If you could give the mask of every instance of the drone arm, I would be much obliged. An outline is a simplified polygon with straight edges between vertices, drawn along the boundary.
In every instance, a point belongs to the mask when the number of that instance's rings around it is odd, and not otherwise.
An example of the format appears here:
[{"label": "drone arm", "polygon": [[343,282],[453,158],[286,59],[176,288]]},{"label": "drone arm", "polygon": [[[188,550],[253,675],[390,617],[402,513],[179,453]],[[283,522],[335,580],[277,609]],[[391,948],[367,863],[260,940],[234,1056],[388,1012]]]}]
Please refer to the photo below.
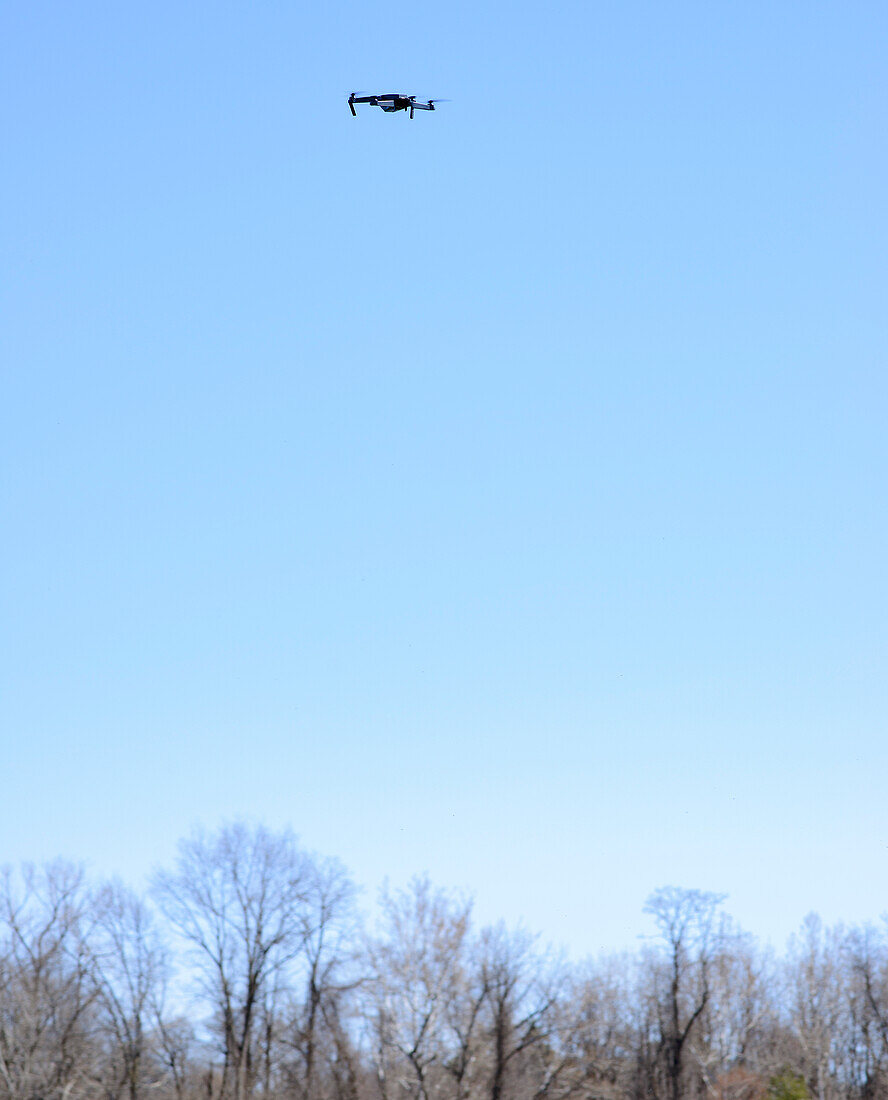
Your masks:
[{"label": "drone arm", "polygon": [[378,105],[378,97],[374,95],[368,96],[356,96],[352,94],[349,97],[348,102],[352,115],[356,117],[356,112],[354,108],[354,104],[369,104]]},{"label": "drone arm", "polygon": [[426,103],[418,102],[413,102],[411,105],[411,110],[420,110],[431,111],[435,110],[434,104],[433,100]]}]

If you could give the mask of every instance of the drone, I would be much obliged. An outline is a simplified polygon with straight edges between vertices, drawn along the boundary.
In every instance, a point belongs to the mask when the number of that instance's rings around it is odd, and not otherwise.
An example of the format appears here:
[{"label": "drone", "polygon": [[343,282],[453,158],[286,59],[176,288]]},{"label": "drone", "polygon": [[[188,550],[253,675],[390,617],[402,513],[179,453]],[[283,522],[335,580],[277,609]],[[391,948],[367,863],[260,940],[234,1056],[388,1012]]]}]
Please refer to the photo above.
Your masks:
[{"label": "drone", "polygon": [[348,102],[352,115],[356,117],[355,104],[369,104],[380,108],[387,113],[402,111],[408,111],[410,119],[414,118],[414,110],[435,111],[435,100],[431,99],[425,102],[416,102],[416,96],[409,96],[401,94],[389,94],[362,96],[351,93]]}]

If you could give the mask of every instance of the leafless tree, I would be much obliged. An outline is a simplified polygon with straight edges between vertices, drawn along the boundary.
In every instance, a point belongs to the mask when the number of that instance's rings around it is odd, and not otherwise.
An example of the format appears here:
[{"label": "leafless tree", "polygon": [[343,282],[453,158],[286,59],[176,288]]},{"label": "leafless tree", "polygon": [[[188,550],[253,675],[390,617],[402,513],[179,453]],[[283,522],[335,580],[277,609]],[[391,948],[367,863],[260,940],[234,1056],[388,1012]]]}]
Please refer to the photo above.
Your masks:
[{"label": "leafless tree", "polygon": [[180,844],[176,870],[156,873],[154,887],[161,908],[190,948],[200,976],[201,988],[213,1010],[212,1028],[220,1038],[224,1057],[221,1081],[221,1093],[236,1100],[249,1100],[257,1077],[257,1029],[264,997],[280,994],[288,987],[291,973],[311,931],[307,908],[313,864],[289,832],[277,834],[235,823],[224,827],[211,837],[199,832]]},{"label": "leafless tree", "polygon": [[88,948],[88,902],[82,870],[58,861],[42,869],[26,865],[18,876],[6,868],[0,878],[0,917],[3,933],[0,953],[0,1096],[4,1100],[79,1100],[90,1095],[95,1068],[95,1007],[98,991],[94,978],[94,961]]},{"label": "leafless tree", "polygon": [[443,1015],[444,1053],[442,1068],[450,1084],[449,1095],[455,1100],[468,1100],[478,1095],[482,1085],[485,1069],[483,1053],[484,1042],[483,1027],[483,1015],[488,993],[478,942],[467,937],[464,955],[458,972],[454,977]]},{"label": "leafless tree", "polygon": [[690,1057],[707,1091],[741,1100],[748,1094],[752,1097],[766,1089],[770,1078],[782,1067],[782,1062],[773,1058],[773,1039],[780,1032],[779,1012],[775,991],[779,980],[769,954],[761,952],[752,937],[741,932],[727,916],[720,915],[713,943],[713,952],[709,972],[711,987],[710,997],[689,1042]]},{"label": "leafless tree", "polygon": [[603,957],[576,968],[572,977],[569,1007],[566,1014],[567,1042],[572,1050],[575,1069],[575,1087],[580,1096],[603,1100],[617,1100],[631,1094],[637,1030],[633,1012],[636,991],[634,977],[635,959],[626,954]]},{"label": "leafless tree", "polygon": [[[487,1078],[485,1091],[489,1100],[503,1100],[504,1096],[513,1095],[516,1078],[530,1065],[528,1055],[535,1048],[545,1044],[553,1054],[550,1041],[554,1022],[557,993],[557,984],[535,951],[535,938],[522,930],[510,931],[501,923],[483,931],[480,938],[480,966],[484,991],[483,1021],[487,1042]],[[548,1090],[547,1078],[558,1071],[557,1058],[551,1058],[524,1082],[525,1091],[531,1087],[531,1095],[545,1095]]]},{"label": "leafless tree", "polygon": [[399,1095],[429,1100],[439,1091],[447,1055],[446,1041],[448,1008],[452,1003],[462,979],[471,905],[442,891],[434,891],[427,878],[418,878],[406,889],[393,894],[387,890],[381,895],[382,923],[381,933],[367,941],[368,964],[372,980],[368,990],[372,1054],[379,1088],[384,1100],[395,1100]]},{"label": "leafless tree", "polygon": [[888,949],[884,929],[868,925],[850,932],[846,940],[849,968],[849,1009],[853,1036],[851,1047],[854,1062],[850,1075],[857,1086],[861,1100],[884,1100],[888,1095]]},{"label": "leafless tree", "polygon": [[[355,1061],[357,1057],[347,1023],[351,1010],[350,995],[362,985],[363,977],[358,960],[359,924],[353,884],[338,861],[317,860],[310,870],[307,882],[305,940],[300,958],[300,971],[293,995],[286,1002],[283,1015],[271,1016],[272,1000],[264,1012],[267,1037],[278,1033],[286,1051],[280,1064],[286,1091],[300,1100],[321,1100],[329,1095],[341,1096],[342,1090],[353,1091],[353,1079],[358,1072]],[[270,1075],[273,1067],[270,1062],[266,1068]],[[264,1048],[272,1048],[269,1040]]]},{"label": "leafless tree", "polygon": [[103,1076],[107,1082],[106,1092],[111,1099],[139,1100],[146,1088],[155,1087],[163,1080],[164,1068],[151,1042],[155,1028],[155,1015],[161,1005],[170,964],[167,950],[145,901],[118,881],[104,885],[97,895],[95,905],[94,948],[101,1014],[100,1019],[107,1041]]},{"label": "leafless tree", "polygon": [[188,1100],[206,1092],[200,1088],[201,1071],[197,1054],[198,1045],[194,1028],[190,1021],[181,1016],[167,1018],[159,1006],[155,1006],[154,1014],[155,1040],[158,1059],[164,1069],[167,1082],[166,1094],[176,1100]]},{"label": "leafless tree", "polygon": [[817,915],[811,914],[804,921],[800,934],[792,938],[786,958],[789,1018],[791,1030],[797,1041],[801,1052],[799,1071],[806,1080],[815,1100],[837,1100],[843,1093],[835,1071],[843,1044],[842,1039],[848,1032],[847,999],[848,992],[844,975],[842,942],[845,932],[840,928],[824,929]]},{"label": "leafless tree", "polygon": [[318,1078],[320,1061],[325,1061],[329,1070],[334,1062],[349,1075],[354,1054],[343,1026],[344,1000],[363,980],[356,959],[358,928],[354,886],[344,869],[336,860],[316,861],[307,875],[304,935],[302,954],[302,993],[291,1000],[286,1034],[291,1053],[287,1066],[289,1088],[302,1100],[316,1100],[321,1094]]},{"label": "leafless tree", "polygon": [[653,892],[643,909],[655,919],[661,938],[661,950],[649,960],[656,1025],[656,1056],[653,1067],[655,1074],[650,1084],[658,1095],[662,1092],[671,1100],[682,1100],[683,1093],[692,1091],[685,1083],[688,1044],[693,1032],[709,1002],[712,992],[712,967],[717,948],[717,914],[724,896],[701,891],[666,887]]}]

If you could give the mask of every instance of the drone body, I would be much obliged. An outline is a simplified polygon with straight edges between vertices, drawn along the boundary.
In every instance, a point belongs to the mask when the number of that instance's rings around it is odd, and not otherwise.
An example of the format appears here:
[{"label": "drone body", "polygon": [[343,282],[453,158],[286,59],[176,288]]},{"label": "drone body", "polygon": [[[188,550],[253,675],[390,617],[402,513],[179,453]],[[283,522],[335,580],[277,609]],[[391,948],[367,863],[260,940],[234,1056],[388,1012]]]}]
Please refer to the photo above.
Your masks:
[{"label": "drone body", "polygon": [[369,104],[380,108],[387,113],[402,111],[407,111],[412,120],[415,110],[435,111],[435,99],[424,102],[417,102],[415,96],[409,96],[395,93],[376,95],[358,96],[353,93],[349,96],[348,103],[352,114],[356,117],[355,104]]}]

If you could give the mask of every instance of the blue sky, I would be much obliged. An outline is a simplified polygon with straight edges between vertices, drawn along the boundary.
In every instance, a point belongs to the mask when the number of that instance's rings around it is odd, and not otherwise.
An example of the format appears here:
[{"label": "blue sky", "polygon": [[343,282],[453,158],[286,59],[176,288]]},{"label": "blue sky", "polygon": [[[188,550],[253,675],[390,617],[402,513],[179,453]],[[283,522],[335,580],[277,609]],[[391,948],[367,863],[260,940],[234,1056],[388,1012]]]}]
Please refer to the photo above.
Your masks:
[{"label": "blue sky", "polygon": [[[426,870],[437,883],[474,892],[480,919],[520,920],[577,954],[634,944],[647,894],[666,882],[729,893],[728,909],[752,932],[780,943],[811,908],[828,920],[867,920],[888,909],[886,387],[888,9],[881,3],[446,3],[407,9],[352,3],[6,3],[0,18],[0,260],[2,391],[0,406],[0,724],[6,781],[0,808],[0,862],[68,855],[138,884],[194,824],[241,818],[294,828],[307,846],[341,858],[367,890]],[[451,97],[434,115],[349,114],[351,89]]]}]

